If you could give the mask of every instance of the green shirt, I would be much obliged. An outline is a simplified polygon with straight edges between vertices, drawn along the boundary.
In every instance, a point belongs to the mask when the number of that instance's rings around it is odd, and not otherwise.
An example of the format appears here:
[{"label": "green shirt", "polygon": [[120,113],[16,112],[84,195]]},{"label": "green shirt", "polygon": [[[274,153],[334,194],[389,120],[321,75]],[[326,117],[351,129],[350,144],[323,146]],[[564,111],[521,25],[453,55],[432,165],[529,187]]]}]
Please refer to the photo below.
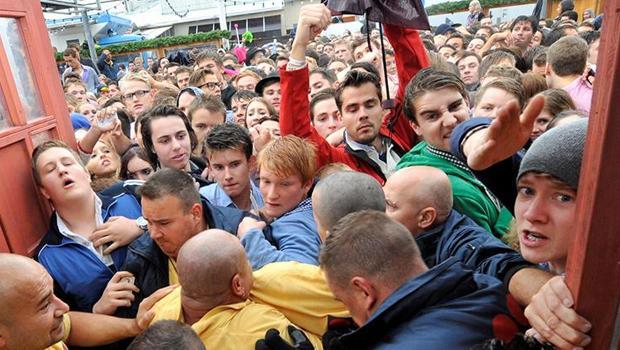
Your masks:
[{"label": "green shirt", "polygon": [[449,153],[437,149],[424,142],[420,142],[405,155],[401,159],[397,166],[398,169],[413,166],[430,166],[440,169],[447,174],[452,185],[454,203],[452,208],[469,217],[481,226],[498,237],[502,237],[508,230],[513,219],[511,214],[483,184],[474,176],[466,165]]}]

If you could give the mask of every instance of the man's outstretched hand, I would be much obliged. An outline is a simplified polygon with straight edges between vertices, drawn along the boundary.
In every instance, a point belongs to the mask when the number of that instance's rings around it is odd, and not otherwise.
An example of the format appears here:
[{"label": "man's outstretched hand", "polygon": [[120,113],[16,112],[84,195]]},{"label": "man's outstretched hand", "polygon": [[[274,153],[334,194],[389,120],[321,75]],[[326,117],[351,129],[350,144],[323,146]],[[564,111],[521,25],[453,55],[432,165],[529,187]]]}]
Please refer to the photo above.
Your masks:
[{"label": "man's outstretched hand", "polygon": [[291,58],[299,60],[305,60],[305,51],[309,42],[315,38],[319,34],[331,23],[331,13],[325,5],[321,4],[312,4],[301,7],[294,41],[292,47],[291,54]]},{"label": "man's outstretched hand", "polygon": [[508,158],[520,150],[527,142],[531,134],[534,122],[537,116],[541,113],[545,102],[544,97],[539,96],[532,98],[521,115],[519,115],[519,108],[516,102],[512,101],[498,111],[497,117],[492,122],[488,128],[474,132],[474,134],[468,138],[462,146],[463,152],[467,158],[467,163],[470,168],[474,170],[484,170],[496,163]]}]

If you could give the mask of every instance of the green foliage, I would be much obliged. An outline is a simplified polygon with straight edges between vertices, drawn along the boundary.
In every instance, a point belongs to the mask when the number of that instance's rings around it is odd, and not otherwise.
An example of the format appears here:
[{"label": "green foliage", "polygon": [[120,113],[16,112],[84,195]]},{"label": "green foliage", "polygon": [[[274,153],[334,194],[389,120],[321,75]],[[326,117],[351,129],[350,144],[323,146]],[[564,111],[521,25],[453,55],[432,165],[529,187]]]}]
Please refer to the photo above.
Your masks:
[{"label": "green foliage", "polygon": [[[103,49],[107,49],[113,54],[119,54],[157,48],[184,45],[188,45],[194,43],[205,42],[215,40],[222,38],[226,39],[230,38],[230,32],[225,30],[218,30],[205,33],[201,33],[179,36],[173,36],[158,38],[136,42],[126,43],[107,46],[103,48],[96,46],[97,55],[100,55]],[[62,52],[58,52],[56,55],[56,61],[63,61]],[[88,50],[82,50],[81,53],[82,57],[89,57]]]},{"label": "green foliage", "polygon": [[[462,0],[460,1],[446,2],[433,5],[426,7],[427,15],[434,15],[466,11],[468,10],[470,0]],[[518,5],[530,3],[535,2],[532,0],[480,0],[481,5],[483,8],[496,7],[500,7],[514,5]]]}]

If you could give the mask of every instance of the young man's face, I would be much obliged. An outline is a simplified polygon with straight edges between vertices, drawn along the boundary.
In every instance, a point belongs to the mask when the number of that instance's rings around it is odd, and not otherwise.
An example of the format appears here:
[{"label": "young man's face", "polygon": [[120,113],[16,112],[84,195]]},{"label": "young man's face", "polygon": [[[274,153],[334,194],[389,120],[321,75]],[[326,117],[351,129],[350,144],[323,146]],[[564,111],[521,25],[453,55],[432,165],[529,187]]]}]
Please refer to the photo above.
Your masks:
[{"label": "young man's face", "polygon": [[192,122],[191,120],[192,127],[196,135],[199,146],[205,140],[207,135],[211,130],[214,126],[225,123],[225,116],[220,113],[207,110],[208,109],[199,109],[194,111],[192,115]]},{"label": "young man's face", "polygon": [[438,52],[443,58],[447,60],[451,58],[454,55],[455,51],[453,47],[451,46],[445,46],[441,48],[440,48]]},{"label": "young man's face", "polygon": [[324,89],[332,87],[329,81],[320,73],[315,73],[310,75],[309,79],[310,85],[310,97],[314,96],[315,94]]},{"label": "young man's face", "polygon": [[73,96],[80,102],[84,102],[86,99],[86,90],[82,85],[72,84],[67,89],[67,93]]},{"label": "young man's face", "polygon": [[325,45],[323,48],[323,53],[329,56],[330,58],[333,57],[334,53],[334,47],[331,45]]},{"label": "young man's face", "polygon": [[515,216],[521,253],[526,260],[535,264],[549,262],[556,268],[564,269],[570,238],[574,232],[574,220],[576,209],[576,191],[565,184],[546,175],[529,172],[520,178],[517,185],[518,192],[515,204]]},{"label": "young man's face", "polygon": [[449,87],[433,91],[428,91],[413,101],[415,109],[416,123],[412,123],[412,126],[417,135],[422,136],[427,143],[443,151],[450,152],[450,147],[449,143],[452,130],[460,123],[470,118],[468,104],[464,97],[456,89]]},{"label": "young man's face", "polygon": [[183,89],[189,86],[190,74],[189,72],[182,72],[178,74],[176,74],[177,87],[178,85],[179,89]]},{"label": "young man's face", "polygon": [[484,45],[484,41],[480,38],[476,38],[472,39],[468,45],[468,46],[467,50],[473,52],[477,54],[481,51],[481,49]]},{"label": "young man's face", "polygon": [[515,46],[520,47],[528,47],[531,41],[534,34],[531,23],[528,21],[521,21],[516,24],[513,28],[511,33],[514,40]]},{"label": "young man's face", "polygon": [[265,87],[263,91],[262,97],[266,99],[277,111],[280,107],[281,95],[280,83],[279,81]]},{"label": "young man's face", "polygon": [[355,141],[364,144],[371,144],[377,137],[381,128],[383,111],[376,87],[372,83],[368,82],[358,87],[348,87],[344,89],[341,96],[342,102],[342,120],[349,136]]},{"label": "young man's face", "polygon": [[140,114],[148,110],[152,107],[153,103],[154,90],[151,90],[147,84],[141,81],[134,81],[130,80],[122,83],[121,94],[124,103],[129,113],[136,117]]},{"label": "young man's face", "polygon": [[187,130],[182,118],[176,117],[167,117],[155,119],[151,123],[151,137],[154,150],[162,167],[174,168],[181,170],[188,170],[189,164],[189,160],[191,153],[191,142],[188,130]]},{"label": "young man's face", "polygon": [[319,135],[325,138],[342,127],[342,119],[336,104],[335,98],[330,98],[328,99],[322,100],[315,104],[313,108],[313,125]]},{"label": "young man's face", "polygon": [[458,69],[460,74],[461,80],[467,85],[471,85],[479,83],[479,71],[478,73],[479,64],[478,59],[474,56],[468,56],[458,61]]},{"label": "young man's face", "polygon": [[457,51],[462,51],[464,48],[464,43],[462,38],[458,37],[452,37],[447,40],[446,44],[451,46]]},{"label": "young man's face", "polygon": [[206,95],[210,95],[219,96],[221,95],[221,85],[216,75],[212,74],[206,74],[199,83],[197,87],[201,89]]},{"label": "young man's face", "polygon": [[240,90],[255,91],[255,88],[258,82],[258,81],[255,77],[251,76],[245,76],[237,80],[237,90]]},{"label": "young man's face", "polygon": [[303,183],[300,175],[292,175],[284,177],[279,176],[266,167],[261,167],[259,176],[260,189],[264,202],[263,210],[266,215],[272,218],[276,218],[292,210],[299,205],[300,202],[304,200],[312,183],[310,180],[308,183]]},{"label": "young man's face", "polygon": [[80,63],[78,59],[76,57],[68,56],[63,56],[64,60],[66,65],[70,66],[73,69],[77,69],[80,67]]},{"label": "young man's face", "polygon": [[35,165],[41,181],[41,185],[40,189],[43,195],[57,205],[67,204],[74,199],[80,198],[87,194],[92,192],[90,185],[90,176],[88,172],[78,161],[73,153],[65,148],[57,147],[53,147],[40,154]]},{"label": "young man's face", "polygon": [[249,100],[245,99],[239,99],[233,98],[231,101],[231,106],[234,118],[234,123],[243,127],[246,127],[246,111],[248,106]]},{"label": "young man's face", "polygon": [[53,280],[43,267],[39,266],[29,273],[23,282],[18,284],[17,288],[11,293],[14,309],[10,314],[11,319],[0,340],[7,342],[2,347],[9,349],[44,349],[62,340],[65,333],[63,321],[63,315],[70,310],[66,304],[53,294]]},{"label": "young man's face", "polygon": [[518,98],[505,90],[493,87],[492,87],[485,90],[484,94],[480,97],[478,102],[474,110],[474,116],[479,117],[488,117],[494,119],[496,116],[498,110],[503,106],[512,101],[516,101],[518,103]]},{"label": "young man's face", "polygon": [[202,206],[199,204],[194,204],[189,210],[183,209],[183,204],[180,199],[172,195],[166,195],[157,199],[149,199],[143,196],[141,200],[143,216],[147,222],[150,236],[167,256],[176,259],[178,252],[183,244],[202,229],[199,225],[202,219]]},{"label": "young man's face", "polygon": [[334,48],[334,57],[343,61],[348,62],[352,61],[352,55],[348,45],[344,44],[340,44],[342,45],[336,45]]},{"label": "young man's face", "polygon": [[250,163],[245,154],[241,149],[228,149],[213,151],[209,154],[209,173],[231,199],[234,199],[245,194],[246,196],[250,191]]},{"label": "young man's face", "polygon": [[112,98],[115,97],[120,97],[121,94],[117,84],[111,84],[108,86],[109,92],[108,97]]},{"label": "young man's face", "polygon": [[342,62],[338,61],[333,61],[335,62],[330,63],[328,67],[328,69],[332,70],[336,75],[345,69],[346,69],[347,65]]}]

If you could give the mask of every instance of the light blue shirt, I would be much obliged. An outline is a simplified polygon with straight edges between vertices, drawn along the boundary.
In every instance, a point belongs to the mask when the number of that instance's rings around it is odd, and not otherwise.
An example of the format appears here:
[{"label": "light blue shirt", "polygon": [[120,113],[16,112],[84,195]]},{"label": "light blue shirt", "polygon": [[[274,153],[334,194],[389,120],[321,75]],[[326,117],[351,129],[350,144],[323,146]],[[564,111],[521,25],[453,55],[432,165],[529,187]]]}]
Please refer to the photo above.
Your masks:
[{"label": "light blue shirt", "polygon": [[[214,183],[203,187],[199,190],[200,194],[209,200],[209,202],[216,206],[235,208],[239,209],[228,195],[218,183]],[[262,196],[257,186],[250,180],[251,191],[250,195],[251,205],[251,210],[256,210],[261,209],[264,205]]]}]

